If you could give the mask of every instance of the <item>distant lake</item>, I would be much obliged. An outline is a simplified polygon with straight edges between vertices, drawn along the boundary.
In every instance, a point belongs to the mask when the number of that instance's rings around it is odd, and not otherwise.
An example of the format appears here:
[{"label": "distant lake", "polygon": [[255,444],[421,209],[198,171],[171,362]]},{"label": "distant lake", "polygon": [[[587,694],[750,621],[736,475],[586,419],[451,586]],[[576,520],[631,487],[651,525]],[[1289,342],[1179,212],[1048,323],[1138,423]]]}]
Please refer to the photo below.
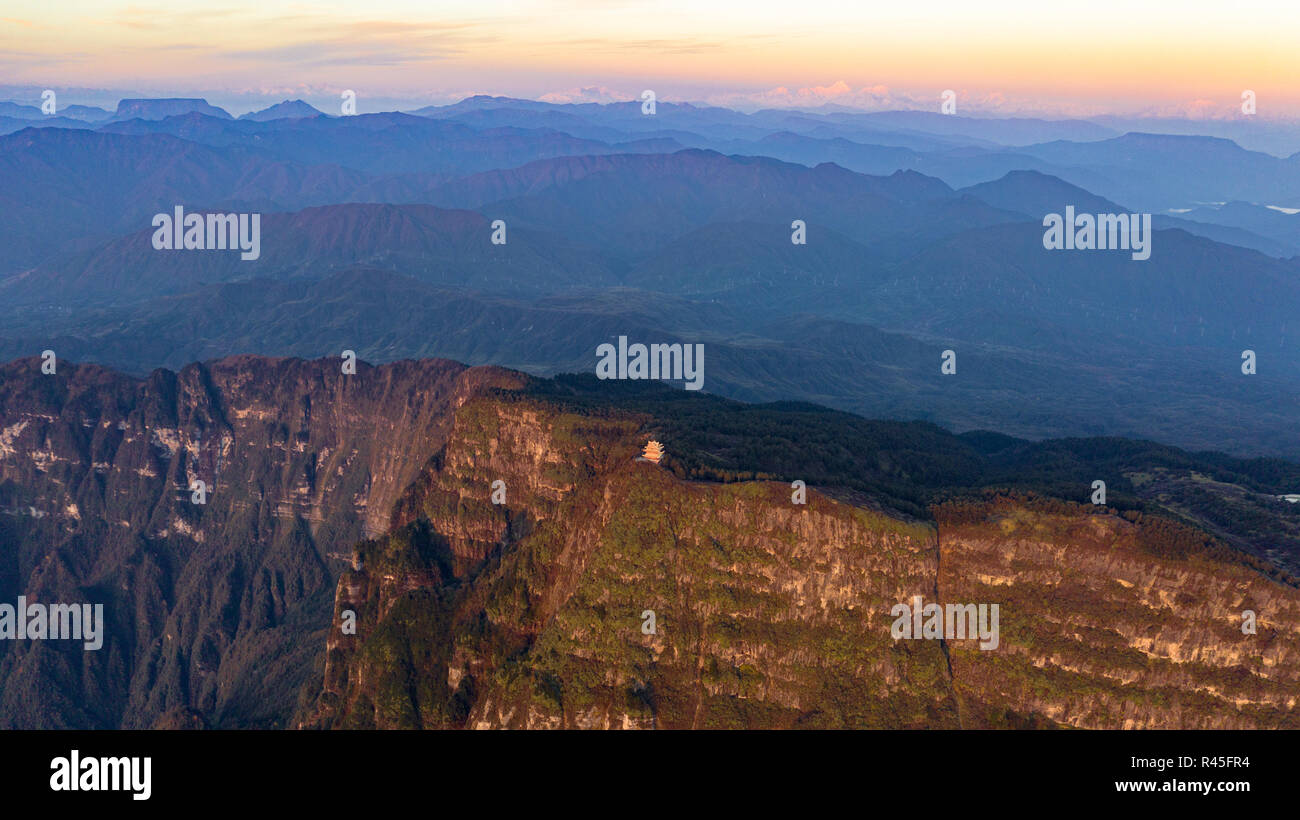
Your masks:
[{"label": "distant lake", "polygon": [[[1300,212],[1300,208],[1296,208],[1271,205],[1266,205],[1264,207],[1290,215],[1294,215]],[[1166,212],[1177,214],[1188,213],[1195,209],[1191,208],[1169,208]],[[1212,206],[1217,208],[1227,204],[1223,202],[1196,202],[1195,205],[1200,206]]]}]

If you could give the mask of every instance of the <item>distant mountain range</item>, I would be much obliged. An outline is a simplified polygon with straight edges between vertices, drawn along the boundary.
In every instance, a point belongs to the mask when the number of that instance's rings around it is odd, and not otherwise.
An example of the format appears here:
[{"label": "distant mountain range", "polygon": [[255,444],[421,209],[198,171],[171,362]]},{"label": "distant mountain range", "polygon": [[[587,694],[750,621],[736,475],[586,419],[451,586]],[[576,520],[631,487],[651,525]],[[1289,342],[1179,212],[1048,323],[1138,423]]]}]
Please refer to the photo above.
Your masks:
[{"label": "distant mountain range", "polygon": [[[1279,498],[1300,491],[1300,238],[1300,159],[1250,151],[1220,135],[1153,134],[1115,121],[995,119],[918,112],[756,111],[664,102],[649,116],[636,103],[565,105],[483,96],[411,112],[339,116],[294,99],[237,118],[201,99],[124,99],[114,112],[0,107],[0,600],[102,600],[108,624],[102,653],[41,641],[0,641],[0,728],[918,727],[1285,728],[1299,726],[1300,507]],[[1001,651],[893,639],[883,613],[920,591],[1005,604]],[[595,375],[600,345],[699,345],[704,389]],[[1045,240],[1045,216],[1151,213],[1146,260],[1125,249],[1067,250]],[[156,214],[255,214],[260,251],[155,248]],[[1262,612],[1258,637],[1238,629],[1245,609]],[[636,458],[649,439],[664,443],[661,463]],[[645,610],[658,613],[660,632],[640,630]]]},{"label": "distant mountain range", "polygon": [[300,100],[286,100],[261,110],[241,115],[239,119],[263,122],[280,119],[293,119],[306,117],[323,116],[323,112]]},{"label": "distant mountain range", "polygon": [[141,230],[96,249],[49,262],[10,282],[9,294],[14,300],[31,303],[55,300],[66,305],[136,302],[162,295],[184,293],[202,285],[254,278],[321,278],[332,271],[362,264],[404,271],[437,285],[493,290],[516,295],[615,283],[588,245],[519,227],[512,232],[510,247],[492,245],[490,220],[476,212],[417,205],[348,204],[324,206],[291,213],[268,213],[261,220],[262,235],[273,238],[257,260],[243,261],[237,253],[160,253],[152,246],[153,227]]},{"label": "distant mountain range", "polygon": [[[378,361],[413,356],[445,356],[545,373],[590,369],[594,347],[627,331],[710,344],[710,390],[748,400],[805,399],[873,415],[929,419],[961,429],[988,427],[1020,435],[1119,434],[1252,453],[1300,453],[1300,441],[1286,418],[1297,406],[1294,305],[1300,304],[1300,258],[1291,226],[1299,216],[1242,201],[1154,214],[1153,256],[1141,263],[1120,252],[1050,252],[1043,249],[1043,215],[1052,212],[1124,213],[1136,198],[1206,196],[1222,175],[1225,190],[1286,193],[1296,164],[1213,138],[1108,133],[1078,122],[999,121],[997,127],[966,118],[766,111],[753,114],[667,103],[651,118],[633,104],[560,106],[481,96],[416,113],[333,117],[293,100],[238,119],[207,114],[203,100],[124,100],[114,121],[90,129],[30,128],[0,138],[0,172],[13,183],[0,192],[0,299],[6,310],[0,348],[17,357],[57,344],[71,355],[138,372],[244,351],[312,356],[345,344]],[[159,252],[152,248],[152,216],[185,210],[262,213],[262,252],[255,262],[228,252]],[[938,354],[948,348],[960,353],[959,379],[938,381]],[[1247,348],[1259,358],[1259,374],[1246,378],[1239,366]],[[308,322],[283,318],[274,299],[288,300]],[[1020,141],[1067,135],[1071,140],[1005,146],[1014,131]],[[492,244],[493,221],[506,224],[507,244]],[[823,156],[885,169],[864,174]],[[933,169],[976,181],[957,188]],[[710,145],[739,146],[757,153],[722,154]],[[442,323],[430,329],[411,305]],[[800,221],[808,244],[791,243]]]},{"label": "distant mountain range", "polygon": [[168,117],[191,113],[196,113],[221,119],[231,119],[230,114],[220,108],[209,105],[204,99],[192,99],[177,98],[173,99],[124,99],[120,101],[111,120],[118,121],[135,119],[150,120],[160,120]]}]

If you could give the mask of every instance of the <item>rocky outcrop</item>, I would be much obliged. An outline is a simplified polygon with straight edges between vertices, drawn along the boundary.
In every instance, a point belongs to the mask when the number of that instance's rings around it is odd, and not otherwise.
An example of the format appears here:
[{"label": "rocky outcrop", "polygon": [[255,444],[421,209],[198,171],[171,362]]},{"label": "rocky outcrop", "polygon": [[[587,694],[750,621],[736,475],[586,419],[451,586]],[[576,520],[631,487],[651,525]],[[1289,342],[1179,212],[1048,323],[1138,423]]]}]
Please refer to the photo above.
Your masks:
[{"label": "rocky outcrop", "polygon": [[940,512],[940,590],[951,600],[1000,604],[1002,640],[997,652],[980,651],[971,640],[951,645],[953,676],[960,699],[973,708],[1011,706],[1061,724],[1083,728],[1271,728],[1300,726],[1300,596],[1296,589],[1269,581],[1250,565],[1168,546],[1209,540],[1159,519],[1099,513],[1078,505],[1055,505],[1051,510],[1002,501],[977,508],[974,517]]},{"label": "rocky outcrop", "polygon": [[[915,590],[932,590],[936,566],[934,530],[814,497],[807,505],[793,504],[789,489],[777,484],[711,484],[684,482],[638,456],[642,443],[639,418],[593,419],[561,412],[540,403],[479,401],[460,411],[445,456],[411,505],[443,542],[457,579],[453,585],[435,571],[430,549],[410,546],[411,530],[365,545],[362,570],[345,573],[340,582],[335,622],[340,631],[346,609],[358,614],[363,625],[356,637],[332,638],[323,708],[303,725],[357,726],[660,727],[904,725],[957,724],[941,646],[896,646],[889,640],[888,605]],[[444,626],[419,652],[429,665],[376,662],[406,653],[396,635],[415,633],[435,620]],[[435,613],[394,603],[391,591],[400,584],[416,588],[411,597],[436,604]],[[491,482],[505,480],[506,504],[491,504]],[[410,702],[413,690],[436,695],[432,701]],[[409,565],[399,570],[390,561],[395,552]]]},{"label": "rocky outcrop", "polygon": [[[1300,592],[1279,569],[1170,519],[1003,492],[939,504],[923,522],[896,512],[884,494],[835,486],[800,494],[781,481],[695,481],[685,462],[708,466],[710,453],[640,405],[571,403],[520,374],[441,361],[401,362],[344,375],[336,358],[312,362],[238,357],[136,379],[64,362],[48,377],[35,359],[0,366],[0,600],[103,603],[108,629],[100,651],[57,641],[0,641],[0,724],[6,727],[651,728],[794,727],[1295,727],[1300,684]],[[893,608],[917,598],[940,604],[999,605],[997,648],[969,637],[897,638]],[[891,453],[933,451],[941,430],[919,439],[902,429]],[[658,464],[637,457],[652,437],[668,451]],[[748,429],[734,419],[713,432],[735,440]],[[825,465],[838,459],[831,440],[817,442]],[[205,484],[206,504],[193,503],[190,486]]]},{"label": "rocky outcrop", "polygon": [[[134,380],[93,366],[59,362],[55,375],[42,375],[38,359],[15,361],[0,369],[0,598],[104,603],[109,634],[102,650],[87,653],[60,642],[0,642],[0,724],[11,727],[147,727],[176,709],[197,709],[211,725],[282,725],[318,659],[335,581],[358,539],[387,530],[394,503],[445,440],[454,408],[488,387],[518,385],[518,377],[496,369],[472,369],[447,361],[400,362],[378,369],[359,362],[356,374],[342,375],[339,359],[310,361],[237,357]],[[196,480],[206,484],[206,504],[195,504],[190,490]]]},{"label": "rocky outcrop", "polygon": [[[535,400],[468,403],[459,413],[446,448],[403,502],[402,531],[364,545],[365,569],[345,573],[339,584],[335,632],[346,609],[358,616],[356,636],[332,637],[324,692],[299,725],[343,727],[598,728],[835,727],[1270,727],[1296,723],[1300,594],[1200,532],[1159,519],[1070,504],[1001,497],[939,507],[936,524],[926,524],[809,493],[806,504],[794,504],[790,486],[768,482],[722,484],[687,481],[636,457],[655,421],[632,413],[592,419]],[[892,608],[918,596],[929,602],[1000,606],[999,646],[980,650],[977,639],[899,640],[891,635]],[[1244,609],[1259,614],[1257,635],[1241,633]],[[508,489],[505,504],[491,504],[491,484],[500,478]]]}]

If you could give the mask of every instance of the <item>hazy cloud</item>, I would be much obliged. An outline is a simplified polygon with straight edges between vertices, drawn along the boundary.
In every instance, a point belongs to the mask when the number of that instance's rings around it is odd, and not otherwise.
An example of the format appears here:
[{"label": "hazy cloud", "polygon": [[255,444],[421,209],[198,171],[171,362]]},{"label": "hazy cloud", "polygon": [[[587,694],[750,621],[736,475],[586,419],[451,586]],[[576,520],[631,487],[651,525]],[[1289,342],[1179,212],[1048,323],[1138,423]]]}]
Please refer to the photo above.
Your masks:
[{"label": "hazy cloud", "polygon": [[538,99],[544,102],[560,104],[573,103],[607,103],[624,102],[635,99],[639,99],[639,95],[635,94],[616,91],[603,86],[590,86],[553,92],[541,95]]}]

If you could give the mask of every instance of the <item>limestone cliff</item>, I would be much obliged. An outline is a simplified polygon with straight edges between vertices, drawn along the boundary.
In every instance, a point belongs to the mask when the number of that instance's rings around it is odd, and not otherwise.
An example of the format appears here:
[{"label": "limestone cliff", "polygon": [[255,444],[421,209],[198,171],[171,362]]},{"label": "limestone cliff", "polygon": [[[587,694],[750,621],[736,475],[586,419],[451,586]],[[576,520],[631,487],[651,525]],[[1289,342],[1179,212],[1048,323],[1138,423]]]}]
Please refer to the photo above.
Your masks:
[{"label": "limestone cliff", "polygon": [[[401,504],[400,531],[361,547],[362,568],[340,579],[324,692],[299,725],[346,727],[594,728],[1079,726],[1084,727],[1264,727],[1296,724],[1299,687],[1300,595],[1201,533],[1161,519],[1069,504],[1000,498],[940,506],[931,525],[809,494],[806,504],[794,504],[790,486],[771,482],[705,483],[688,481],[636,457],[656,420],[632,413],[594,419],[536,400],[471,401],[458,412],[446,448]],[[938,602],[998,604],[1002,613],[1000,646],[982,651],[975,640],[894,640],[890,610],[917,595]],[[338,629],[345,610],[357,615],[358,634],[344,637]],[[1258,634],[1242,634],[1242,610],[1259,613]],[[508,490],[503,504],[491,504],[492,483],[500,479]]]},{"label": "limestone cliff", "polygon": [[[495,369],[472,370],[447,361],[404,362],[343,376],[338,359],[311,362],[238,357],[137,380],[96,367],[60,362],[55,374],[42,374],[39,359],[19,360],[0,368],[0,594],[10,603],[21,593],[35,600],[104,602],[109,634],[102,651],[88,652],[56,642],[0,643],[0,725],[15,727],[148,727],[175,709],[197,709],[213,725],[282,725],[317,658],[337,574],[365,534],[386,531],[394,502],[443,444],[454,407],[493,383],[518,384],[517,378]],[[207,486],[206,504],[192,504],[191,484],[198,479]]]},{"label": "limestone cliff", "polygon": [[[951,647],[953,676],[962,701],[987,705],[1007,703],[1065,725],[1086,728],[1271,728],[1300,726],[1300,596],[1295,588],[1271,582],[1246,564],[1207,554],[1209,539],[1150,517],[1099,514],[1077,504],[1047,508],[1002,502],[958,514],[950,509],[940,511],[940,589],[952,600],[1000,602],[1002,643],[997,652],[984,652],[967,640]],[[1168,537],[1172,528],[1184,547],[1171,553],[1159,545],[1180,542]],[[1254,613],[1254,634],[1243,633],[1246,611]]]},{"label": "limestone cliff", "polygon": [[[1268,548],[1268,532],[1290,533],[1292,508],[1264,500],[1245,466],[1113,441],[1064,443],[1071,457],[1038,461],[1043,494],[1001,492],[1007,466],[935,426],[872,422],[804,407],[767,411],[673,391],[549,380],[430,359],[341,372],[339,359],[308,361],[238,357],[135,378],[64,362],[49,376],[33,358],[0,366],[0,599],[104,603],[108,626],[102,651],[54,641],[0,641],[0,727],[1040,727],[1296,727],[1300,692],[1300,593],[1288,572],[1295,550]],[[921,596],[926,602],[999,606],[998,648],[982,651],[971,638],[895,639],[893,608]],[[1141,476],[1179,501],[1173,509],[1115,511],[1052,499],[1053,489],[1080,486],[1077,455],[1096,451],[1112,473]],[[1215,495],[1240,499],[1197,529],[1198,499],[1213,472]],[[821,477],[802,499],[787,482],[793,469]],[[659,465],[638,457],[649,439],[665,443]],[[191,482],[207,485],[206,504],[192,502]]]}]

